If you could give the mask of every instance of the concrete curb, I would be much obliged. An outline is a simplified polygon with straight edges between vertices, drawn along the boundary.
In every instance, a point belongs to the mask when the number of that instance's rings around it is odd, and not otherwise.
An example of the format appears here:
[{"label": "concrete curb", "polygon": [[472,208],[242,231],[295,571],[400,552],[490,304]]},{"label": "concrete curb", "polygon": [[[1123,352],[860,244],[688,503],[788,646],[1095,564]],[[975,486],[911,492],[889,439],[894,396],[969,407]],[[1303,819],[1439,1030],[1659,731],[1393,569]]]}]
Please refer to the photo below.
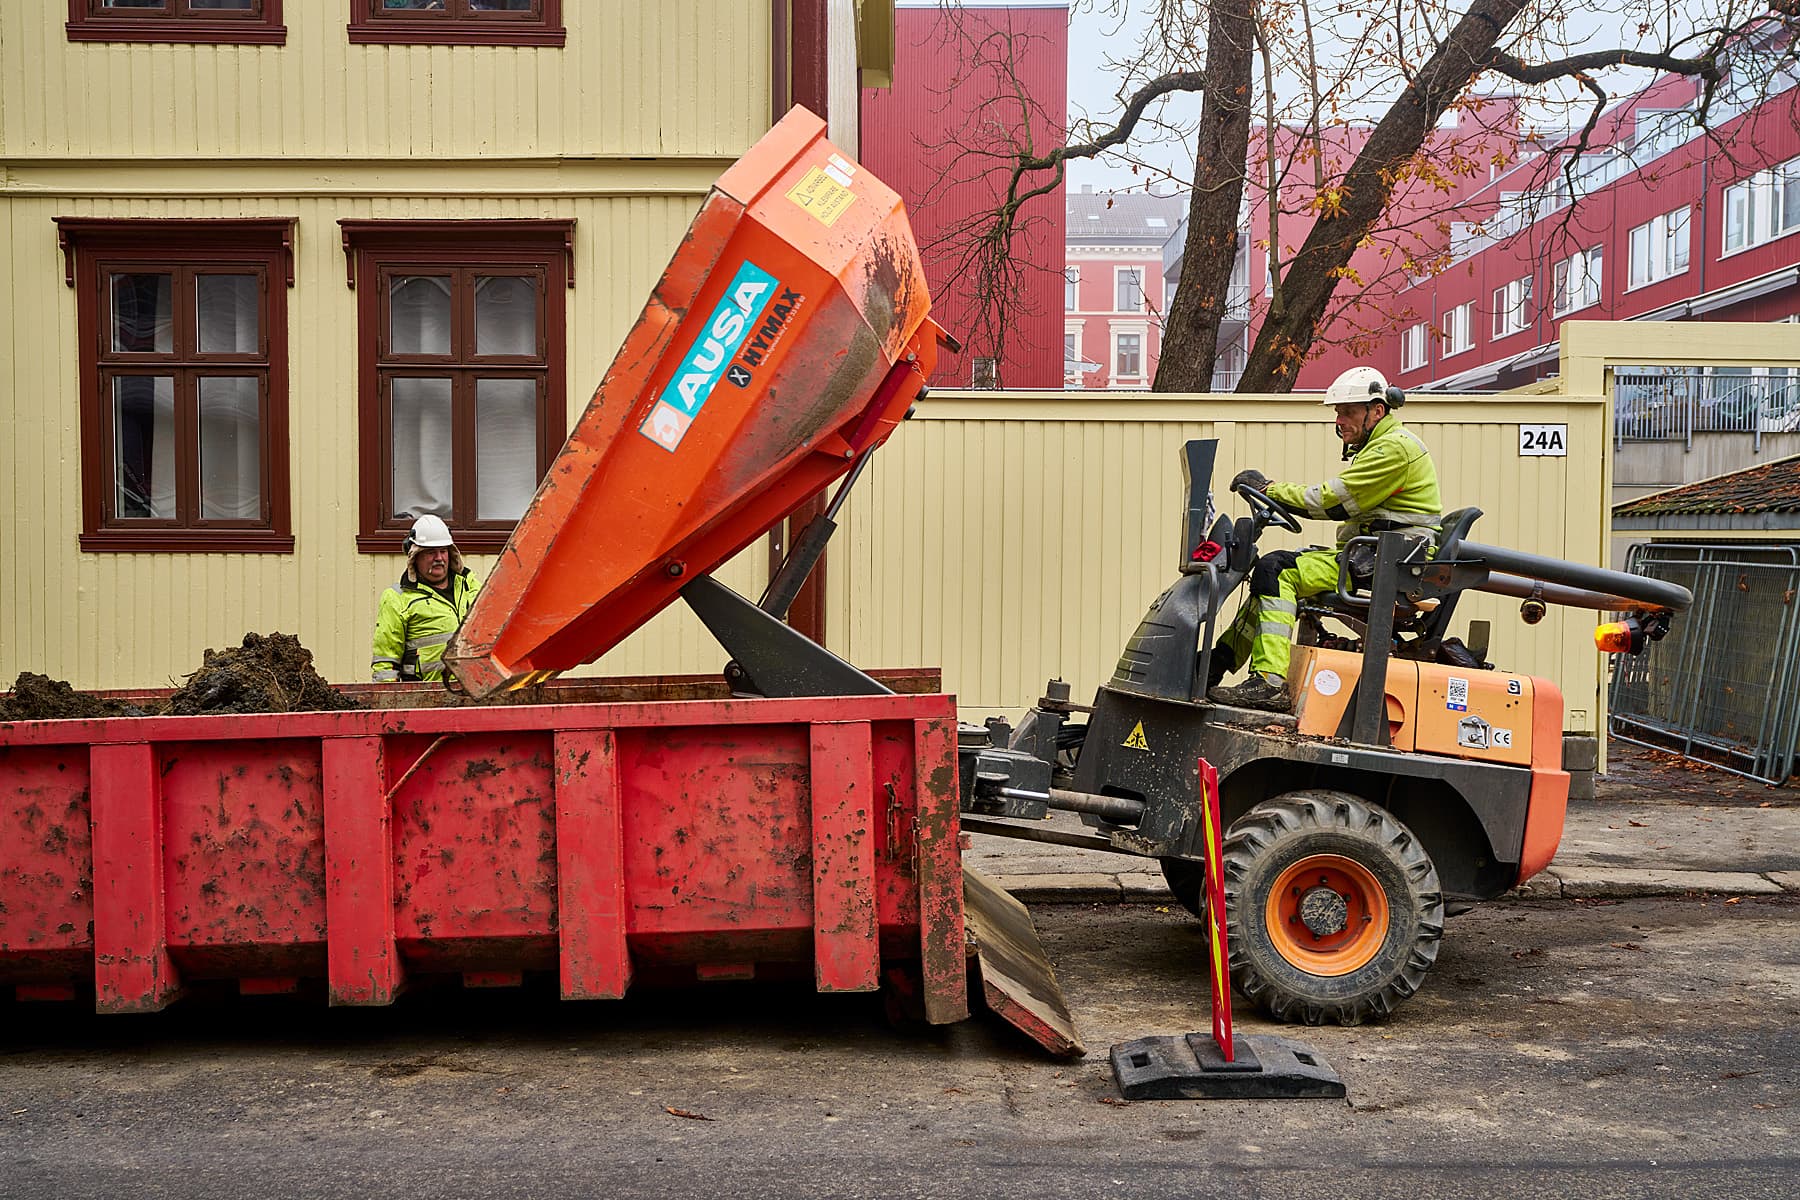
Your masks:
[{"label": "concrete curb", "polygon": [[[1800,870],[1767,873],[1616,868],[1585,866],[1553,867],[1501,897],[1495,902],[1570,899],[1611,899],[1683,896],[1697,894],[1740,896],[1800,894]],[[1024,904],[1085,903],[1176,903],[1160,878],[1143,873],[1047,872],[990,876],[995,882]]]}]

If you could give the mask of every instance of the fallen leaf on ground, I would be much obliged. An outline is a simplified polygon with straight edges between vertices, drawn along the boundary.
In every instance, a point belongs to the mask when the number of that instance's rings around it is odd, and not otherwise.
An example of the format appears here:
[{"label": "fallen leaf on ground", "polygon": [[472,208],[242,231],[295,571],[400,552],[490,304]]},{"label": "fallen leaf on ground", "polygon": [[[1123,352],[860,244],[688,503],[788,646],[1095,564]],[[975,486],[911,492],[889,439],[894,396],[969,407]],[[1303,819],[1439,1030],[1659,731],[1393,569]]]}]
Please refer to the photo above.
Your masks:
[{"label": "fallen leaf on ground", "polygon": [[715,1119],[692,1111],[691,1111],[664,1105],[664,1111],[673,1116],[685,1119],[703,1121],[711,1121]]},{"label": "fallen leaf on ground", "polygon": [[1643,952],[1644,948],[1639,944],[1631,942],[1614,942],[1609,943],[1612,947],[1627,950]]},{"label": "fallen leaf on ground", "polygon": [[1724,904],[1733,905],[1741,903],[1742,897],[1733,897],[1726,900]]},{"label": "fallen leaf on ground", "polygon": [[1122,1098],[1107,1096],[1099,1097],[1099,1102],[1113,1106],[1128,1106],[1131,1102]]},{"label": "fallen leaf on ground", "polygon": [[1628,824],[1633,827],[1647,827],[1647,823],[1628,819]]},{"label": "fallen leaf on ground", "polygon": [[1513,951],[1510,956],[1515,959],[1520,959],[1540,957],[1544,956],[1547,952],[1542,948],[1530,948],[1523,950]]}]

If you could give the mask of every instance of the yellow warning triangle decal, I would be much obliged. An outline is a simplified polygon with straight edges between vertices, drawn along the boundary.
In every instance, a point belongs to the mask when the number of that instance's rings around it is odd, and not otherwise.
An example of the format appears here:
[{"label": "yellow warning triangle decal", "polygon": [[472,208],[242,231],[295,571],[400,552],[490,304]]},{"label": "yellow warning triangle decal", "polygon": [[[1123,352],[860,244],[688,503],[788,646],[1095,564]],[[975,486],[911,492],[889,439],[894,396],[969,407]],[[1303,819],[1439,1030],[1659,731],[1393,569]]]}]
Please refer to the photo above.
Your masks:
[{"label": "yellow warning triangle decal", "polygon": [[1121,745],[1127,748],[1148,751],[1149,747],[1145,735],[1141,719]]}]

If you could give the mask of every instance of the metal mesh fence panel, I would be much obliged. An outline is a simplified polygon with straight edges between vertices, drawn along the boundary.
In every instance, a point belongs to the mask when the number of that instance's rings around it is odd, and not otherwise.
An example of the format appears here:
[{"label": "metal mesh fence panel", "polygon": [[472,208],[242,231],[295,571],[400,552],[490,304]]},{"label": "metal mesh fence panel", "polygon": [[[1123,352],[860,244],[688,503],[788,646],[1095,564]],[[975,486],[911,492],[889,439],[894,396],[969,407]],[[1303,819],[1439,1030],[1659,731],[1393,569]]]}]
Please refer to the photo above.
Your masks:
[{"label": "metal mesh fence panel", "polygon": [[1792,775],[1800,732],[1800,565],[1800,547],[1785,545],[1648,545],[1633,548],[1630,570],[1687,587],[1696,597],[1692,611],[1676,619],[1668,636],[1651,644],[1645,654],[1624,657],[1616,664],[1611,693],[1611,732],[1623,739],[1680,753],[1765,782],[1777,783]]}]

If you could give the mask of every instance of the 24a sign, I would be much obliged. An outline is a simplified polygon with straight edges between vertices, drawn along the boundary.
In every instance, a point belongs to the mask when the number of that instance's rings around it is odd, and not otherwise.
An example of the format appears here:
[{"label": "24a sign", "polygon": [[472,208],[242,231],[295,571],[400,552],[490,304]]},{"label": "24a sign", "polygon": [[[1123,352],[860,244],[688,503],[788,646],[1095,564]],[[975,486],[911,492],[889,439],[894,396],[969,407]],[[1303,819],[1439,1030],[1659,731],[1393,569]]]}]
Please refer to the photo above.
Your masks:
[{"label": "24a sign", "polygon": [[1520,424],[1519,429],[1519,456],[1539,456],[1566,457],[1568,453],[1568,426],[1564,424]]}]

